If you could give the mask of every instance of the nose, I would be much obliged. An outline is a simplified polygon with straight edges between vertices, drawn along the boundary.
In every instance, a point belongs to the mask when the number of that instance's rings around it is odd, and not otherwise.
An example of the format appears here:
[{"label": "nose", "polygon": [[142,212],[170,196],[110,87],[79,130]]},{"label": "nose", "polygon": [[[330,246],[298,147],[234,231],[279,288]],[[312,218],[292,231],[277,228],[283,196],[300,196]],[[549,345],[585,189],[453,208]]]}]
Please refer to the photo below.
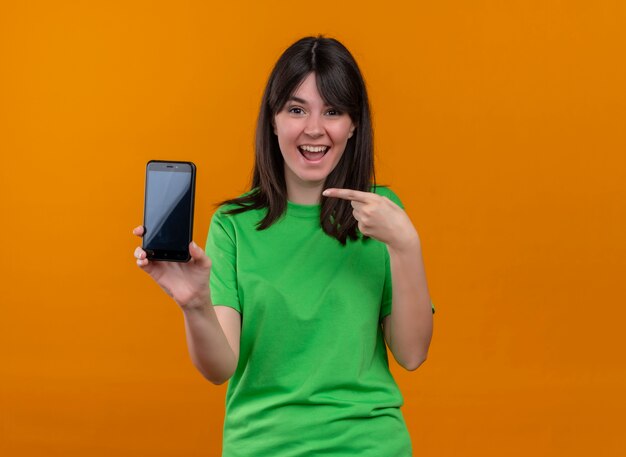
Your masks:
[{"label": "nose", "polygon": [[324,129],[322,124],[322,120],[317,115],[310,115],[307,119],[304,130],[305,134],[313,138],[318,138],[324,135]]}]

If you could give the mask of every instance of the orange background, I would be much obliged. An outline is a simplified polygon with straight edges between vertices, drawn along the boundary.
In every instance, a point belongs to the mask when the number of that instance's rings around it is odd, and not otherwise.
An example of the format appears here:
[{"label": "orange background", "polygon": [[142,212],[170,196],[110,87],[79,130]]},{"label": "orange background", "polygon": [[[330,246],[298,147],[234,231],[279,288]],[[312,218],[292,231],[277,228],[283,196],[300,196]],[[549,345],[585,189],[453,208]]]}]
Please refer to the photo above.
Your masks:
[{"label": "orange background", "polygon": [[138,242],[129,232],[142,220],[145,163],[151,159],[192,160],[198,165],[195,240],[203,245],[214,203],[246,190],[252,164],[253,128],[267,74],[282,51],[300,36],[322,33],[339,38],[354,52],[367,80],[374,112],[379,182],[390,184],[402,198],[422,238],[430,288],[437,310],[429,360],[413,374],[392,366],[406,399],[404,410],[417,456],[626,456],[624,428],[626,372],[624,331],[626,296],[626,3],[620,0],[579,1],[297,2],[60,1],[40,2],[4,1],[0,6],[0,237],[2,244],[0,307],[0,454],[4,456],[210,456],[219,455],[225,387],[213,387],[193,368],[186,351],[182,316],[175,304],[135,265],[132,254]]}]

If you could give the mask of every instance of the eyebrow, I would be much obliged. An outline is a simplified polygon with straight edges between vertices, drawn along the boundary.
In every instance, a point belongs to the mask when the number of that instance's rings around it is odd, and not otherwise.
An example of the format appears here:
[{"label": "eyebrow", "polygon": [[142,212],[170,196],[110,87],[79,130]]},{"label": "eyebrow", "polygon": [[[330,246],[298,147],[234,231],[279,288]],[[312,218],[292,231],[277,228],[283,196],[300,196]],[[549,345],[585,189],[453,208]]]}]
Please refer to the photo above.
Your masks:
[{"label": "eyebrow", "polygon": [[[301,98],[294,96],[290,96],[288,100],[286,101],[294,101],[298,103],[306,105],[308,102],[305,100]],[[333,105],[325,103],[324,106],[327,107],[332,107]]]},{"label": "eyebrow", "polygon": [[287,100],[292,101],[294,101],[298,103],[306,104],[307,103],[306,100],[300,98],[298,97],[292,96]]}]

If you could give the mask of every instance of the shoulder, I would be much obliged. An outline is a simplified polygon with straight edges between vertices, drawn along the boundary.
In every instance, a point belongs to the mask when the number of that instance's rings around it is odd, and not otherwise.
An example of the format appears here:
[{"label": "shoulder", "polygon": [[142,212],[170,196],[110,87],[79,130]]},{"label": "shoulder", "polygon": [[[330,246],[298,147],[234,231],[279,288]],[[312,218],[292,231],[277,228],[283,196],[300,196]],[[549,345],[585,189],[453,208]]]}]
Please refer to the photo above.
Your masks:
[{"label": "shoulder", "polygon": [[219,204],[212,216],[211,220],[211,224],[221,225],[227,227],[232,227],[239,223],[246,225],[250,224],[255,225],[263,216],[265,210],[256,209],[249,207],[254,204],[254,200],[249,197],[255,194],[256,189],[252,189],[234,198],[226,200]]},{"label": "shoulder", "polygon": [[228,214],[236,210],[241,209],[248,206],[250,197],[255,193],[256,189],[253,189],[241,194],[236,197],[227,199],[218,204],[213,216],[215,218],[224,218],[232,216],[234,214]]},{"label": "shoulder", "polygon": [[401,200],[398,196],[390,187],[381,185],[371,185],[371,192],[375,193],[381,196],[388,198],[402,208],[405,208]]}]

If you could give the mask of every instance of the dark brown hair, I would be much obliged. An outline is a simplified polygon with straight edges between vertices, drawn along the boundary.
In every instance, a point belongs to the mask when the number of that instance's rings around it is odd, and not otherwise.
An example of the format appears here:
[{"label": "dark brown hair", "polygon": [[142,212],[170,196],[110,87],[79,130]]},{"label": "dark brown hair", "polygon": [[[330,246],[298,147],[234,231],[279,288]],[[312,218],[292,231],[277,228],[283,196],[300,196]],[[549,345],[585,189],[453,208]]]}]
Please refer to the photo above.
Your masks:
[{"label": "dark brown hair", "polygon": [[[254,209],[267,208],[266,216],[257,223],[257,230],[267,229],[282,216],[287,207],[287,193],[284,172],[284,161],[273,128],[273,119],[304,80],[311,72],[315,73],[318,89],[325,103],[349,115],[356,128],[353,135],[348,141],[341,159],[325,181],[325,188],[333,187],[369,191],[375,181],[373,147],[373,136],[369,103],[363,78],[355,60],[349,51],[337,40],[320,36],[302,38],[285,50],[278,60],[271,73],[264,92],[257,122],[255,144],[255,162],[250,192],[238,198],[227,200],[221,203],[237,205],[225,214],[235,214]],[[322,195],[321,204],[320,223],[325,232],[345,244],[348,237],[357,239],[357,223],[352,214],[352,207],[349,201],[337,198],[327,198]]]}]

